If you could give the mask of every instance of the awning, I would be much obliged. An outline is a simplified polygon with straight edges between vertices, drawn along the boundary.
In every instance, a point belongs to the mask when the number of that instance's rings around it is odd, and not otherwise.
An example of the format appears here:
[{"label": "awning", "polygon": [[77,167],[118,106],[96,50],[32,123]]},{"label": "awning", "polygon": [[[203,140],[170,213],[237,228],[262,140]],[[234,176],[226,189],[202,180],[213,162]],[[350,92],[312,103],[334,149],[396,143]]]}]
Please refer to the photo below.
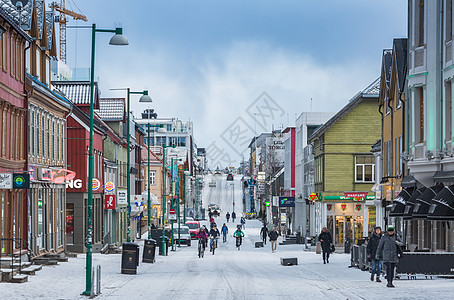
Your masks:
[{"label": "awning", "polygon": [[405,210],[404,209],[403,219],[405,220],[412,219],[413,208],[415,204],[417,198],[419,198],[426,189],[426,187],[421,187],[413,192],[412,196],[406,201]]},{"label": "awning", "polygon": [[390,218],[391,217],[401,217],[403,216],[407,200],[411,197],[415,189],[415,187],[408,187],[410,188],[403,189],[395,199],[394,199],[392,203],[392,207],[389,213]]},{"label": "awning", "polygon": [[444,183],[453,184],[454,182],[454,171],[436,171],[433,177],[434,182],[437,183]]},{"label": "awning", "polygon": [[449,186],[445,186],[432,200],[429,210],[428,217],[427,215],[428,220],[453,221],[454,219],[454,184]]},{"label": "awning", "polygon": [[432,199],[443,189],[444,185],[442,184],[437,184],[437,185],[427,188],[420,197],[417,198],[413,209],[412,217],[415,219],[426,219],[428,214]]},{"label": "awning", "polygon": [[418,182],[415,178],[415,177],[411,175],[408,175],[404,177],[401,182],[401,186],[404,188],[409,187],[416,187]]}]

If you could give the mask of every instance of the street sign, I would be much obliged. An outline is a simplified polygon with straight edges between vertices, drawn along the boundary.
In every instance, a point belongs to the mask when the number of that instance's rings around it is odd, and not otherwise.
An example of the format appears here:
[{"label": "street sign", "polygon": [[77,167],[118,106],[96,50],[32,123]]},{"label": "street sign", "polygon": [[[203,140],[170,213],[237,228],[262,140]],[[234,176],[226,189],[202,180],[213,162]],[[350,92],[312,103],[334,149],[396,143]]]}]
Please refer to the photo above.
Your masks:
[{"label": "street sign", "polygon": [[0,189],[12,189],[13,185],[13,174],[11,173],[0,173]]},{"label": "street sign", "polygon": [[295,207],[295,197],[279,197],[279,207]]},{"label": "street sign", "polygon": [[108,210],[109,209],[114,209],[116,208],[116,204],[115,200],[116,196],[114,195],[105,195],[104,198],[104,209]]},{"label": "street sign", "polygon": [[118,206],[127,206],[128,203],[127,198],[127,190],[119,189],[117,193],[118,195]]},{"label": "street sign", "polygon": [[169,220],[176,220],[176,213],[175,209],[170,209],[169,212]]},{"label": "street sign", "polygon": [[315,201],[317,198],[317,194],[315,193],[311,193],[309,196],[312,201]]}]

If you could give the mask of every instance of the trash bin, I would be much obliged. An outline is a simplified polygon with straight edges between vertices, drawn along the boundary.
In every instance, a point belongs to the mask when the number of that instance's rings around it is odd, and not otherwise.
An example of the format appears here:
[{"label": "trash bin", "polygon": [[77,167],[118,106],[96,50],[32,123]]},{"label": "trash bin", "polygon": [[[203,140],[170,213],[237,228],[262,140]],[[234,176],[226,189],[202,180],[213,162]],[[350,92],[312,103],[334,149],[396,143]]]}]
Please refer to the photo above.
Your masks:
[{"label": "trash bin", "polygon": [[143,255],[143,262],[150,263],[154,263],[155,259],[156,245],[156,240],[152,239],[148,240],[145,240],[144,244]]},{"label": "trash bin", "polygon": [[137,267],[139,264],[139,246],[137,243],[127,242],[123,244],[122,250],[122,254],[121,273],[124,274],[137,274]]},{"label": "trash bin", "polygon": [[299,244],[303,244],[303,240],[300,232],[297,232],[296,235],[296,243]]},{"label": "trash bin", "polygon": [[344,249],[344,253],[350,253],[351,244],[351,240],[348,238],[346,238],[344,246],[345,246]]},{"label": "trash bin", "polygon": [[[163,247],[162,236],[161,236],[158,241],[159,253],[159,255],[162,255],[163,253]],[[165,236],[164,239],[165,237],[165,245],[166,249],[165,250],[165,254],[168,255],[169,251],[169,237]]]}]

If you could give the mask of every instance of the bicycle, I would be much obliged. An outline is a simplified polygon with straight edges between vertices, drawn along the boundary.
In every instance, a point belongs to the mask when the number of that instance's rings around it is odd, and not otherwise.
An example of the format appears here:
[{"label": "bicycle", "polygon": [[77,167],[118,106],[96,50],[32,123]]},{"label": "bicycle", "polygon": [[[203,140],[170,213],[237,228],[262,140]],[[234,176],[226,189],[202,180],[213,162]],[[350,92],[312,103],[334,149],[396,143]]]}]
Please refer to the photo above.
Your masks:
[{"label": "bicycle", "polygon": [[217,248],[217,241],[214,237],[210,237],[211,240],[210,245],[210,253],[211,251],[214,256],[215,249]]},{"label": "bicycle", "polygon": [[205,249],[205,241],[203,239],[199,239],[198,248],[198,256],[199,258],[203,258]]},{"label": "bicycle", "polygon": [[242,238],[241,236],[237,236],[236,239],[236,248],[237,246],[239,252],[240,248],[240,247],[242,243]]}]

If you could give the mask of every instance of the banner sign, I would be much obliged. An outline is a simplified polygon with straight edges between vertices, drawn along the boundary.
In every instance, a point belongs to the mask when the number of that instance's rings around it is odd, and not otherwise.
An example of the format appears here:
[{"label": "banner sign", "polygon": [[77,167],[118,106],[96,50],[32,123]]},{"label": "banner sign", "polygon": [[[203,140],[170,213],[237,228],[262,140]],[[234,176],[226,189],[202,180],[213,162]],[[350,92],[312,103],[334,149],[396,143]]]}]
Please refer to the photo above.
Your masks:
[{"label": "banner sign", "polygon": [[111,209],[113,209],[112,210],[116,208],[116,202],[115,200],[116,196],[114,195],[105,195],[104,198],[104,209],[108,210]]},{"label": "banner sign", "polygon": [[295,197],[279,197],[279,207],[295,207]]},{"label": "banner sign", "polygon": [[366,199],[368,192],[344,192],[344,197],[347,198],[353,198],[357,201],[364,201]]},{"label": "banner sign", "polygon": [[117,206],[127,206],[128,203],[127,198],[127,190],[123,189],[118,189],[117,192]]},{"label": "banner sign", "polygon": [[27,173],[17,173],[13,174],[13,189],[29,189],[30,185],[30,175]]},{"label": "banner sign", "polygon": [[13,174],[11,173],[0,173],[0,189],[12,189],[13,185]]}]

